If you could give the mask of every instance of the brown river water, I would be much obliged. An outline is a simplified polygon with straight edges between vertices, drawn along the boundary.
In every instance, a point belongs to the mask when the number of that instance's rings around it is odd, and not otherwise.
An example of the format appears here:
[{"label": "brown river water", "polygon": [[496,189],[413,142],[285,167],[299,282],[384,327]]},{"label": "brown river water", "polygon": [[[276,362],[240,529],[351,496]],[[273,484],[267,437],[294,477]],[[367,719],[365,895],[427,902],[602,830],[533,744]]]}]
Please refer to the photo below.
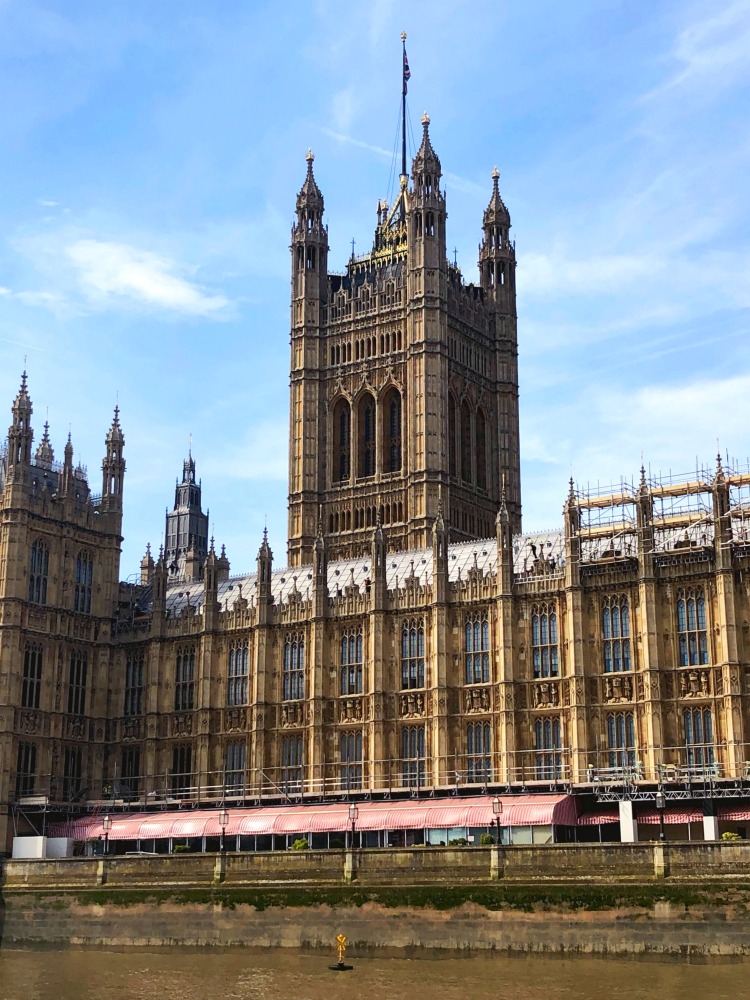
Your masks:
[{"label": "brown river water", "polygon": [[691,965],[668,961],[583,958],[563,959],[536,957],[476,957],[441,959],[350,959],[354,971],[336,974],[327,968],[333,957],[282,951],[254,954],[161,950],[154,952],[139,950],[120,952],[79,950],[60,952],[0,951],[0,1000],[200,1000],[255,998],[287,1000],[351,1000],[355,998],[399,1000],[499,1000],[674,1000],[739,1000],[750,995],[750,963]]}]

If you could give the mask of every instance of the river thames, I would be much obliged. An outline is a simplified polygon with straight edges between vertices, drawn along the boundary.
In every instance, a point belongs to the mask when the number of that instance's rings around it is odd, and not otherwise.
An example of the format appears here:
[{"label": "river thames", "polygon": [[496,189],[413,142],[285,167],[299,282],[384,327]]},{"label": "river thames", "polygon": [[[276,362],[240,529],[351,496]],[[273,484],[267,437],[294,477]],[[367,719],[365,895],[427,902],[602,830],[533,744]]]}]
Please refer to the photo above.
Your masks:
[{"label": "river thames", "polygon": [[692,965],[669,961],[526,957],[470,957],[458,959],[351,959],[354,971],[336,974],[327,969],[334,956],[280,951],[272,953],[202,952],[163,949],[157,952],[82,950],[60,952],[0,951],[0,1000],[100,1000],[105,997],[126,1000],[234,1000],[241,998],[271,998],[285,1000],[348,1000],[359,997],[413,1000],[428,996],[446,1000],[482,1000],[506,996],[519,1000],[598,1000],[605,994],[608,1000],[705,1000],[737,1000],[747,988],[748,963]]}]

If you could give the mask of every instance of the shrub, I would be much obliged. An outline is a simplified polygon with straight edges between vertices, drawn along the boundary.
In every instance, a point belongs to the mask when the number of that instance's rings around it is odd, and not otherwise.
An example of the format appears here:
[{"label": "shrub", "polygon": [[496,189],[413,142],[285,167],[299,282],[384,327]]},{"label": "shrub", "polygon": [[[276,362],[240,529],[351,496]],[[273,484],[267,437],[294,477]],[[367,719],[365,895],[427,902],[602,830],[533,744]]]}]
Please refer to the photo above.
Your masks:
[{"label": "shrub", "polygon": [[721,836],[721,841],[730,841],[732,842],[736,841],[740,841],[743,839],[737,832],[725,831]]},{"label": "shrub", "polygon": [[291,849],[295,851],[303,851],[309,849],[309,844],[307,838],[298,838],[291,844]]},{"label": "shrub", "polygon": [[461,847],[468,846],[468,842],[467,838],[463,837],[460,837],[449,840],[448,846],[453,847]]},{"label": "shrub", "polygon": [[191,853],[191,846],[184,844],[179,844],[173,846],[173,854]]},{"label": "shrub", "polygon": [[480,836],[479,841],[480,846],[489,846],[495,844],[495,838],[491,834],[487,832],[483,832]]}]

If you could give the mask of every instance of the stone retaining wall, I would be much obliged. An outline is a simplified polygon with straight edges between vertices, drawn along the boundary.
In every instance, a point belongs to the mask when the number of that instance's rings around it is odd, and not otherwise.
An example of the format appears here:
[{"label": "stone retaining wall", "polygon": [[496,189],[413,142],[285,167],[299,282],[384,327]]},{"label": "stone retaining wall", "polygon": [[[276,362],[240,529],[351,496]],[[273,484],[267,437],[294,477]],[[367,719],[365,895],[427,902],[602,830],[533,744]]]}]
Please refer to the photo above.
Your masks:
[{"label": "stone retaining wall", "polygon": [[567,845],[497,848],[417,848],[408,850],[318,851],[254,854],[13,861],[5,863],[0,901],[0,941],[5,947],[148,946],[330,948],[337,933],[346,933],[352,942],[352,953],[456,953],[474,950],[602,954],[654,953],[695,957],[750,955],[750,844],[667,844],[631,845]]}]

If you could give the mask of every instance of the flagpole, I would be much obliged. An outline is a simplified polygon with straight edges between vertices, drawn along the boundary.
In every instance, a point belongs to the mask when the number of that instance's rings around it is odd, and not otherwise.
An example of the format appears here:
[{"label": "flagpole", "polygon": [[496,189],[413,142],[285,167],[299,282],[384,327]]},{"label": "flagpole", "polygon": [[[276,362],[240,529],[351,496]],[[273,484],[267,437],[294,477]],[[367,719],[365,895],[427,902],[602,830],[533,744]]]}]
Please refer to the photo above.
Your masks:
[{"label": "flagpole", "polygon": [[407,86],[406,70],[407,62],[407,58],[405,48],[406,32],[402,32],[401,36],[403,53],[402,51],[402,148],[401,171],[401,196],[400,219],[403,224],[405,217],[405,212],[404,193],[406,185],[406,128],[405,113]]}]

